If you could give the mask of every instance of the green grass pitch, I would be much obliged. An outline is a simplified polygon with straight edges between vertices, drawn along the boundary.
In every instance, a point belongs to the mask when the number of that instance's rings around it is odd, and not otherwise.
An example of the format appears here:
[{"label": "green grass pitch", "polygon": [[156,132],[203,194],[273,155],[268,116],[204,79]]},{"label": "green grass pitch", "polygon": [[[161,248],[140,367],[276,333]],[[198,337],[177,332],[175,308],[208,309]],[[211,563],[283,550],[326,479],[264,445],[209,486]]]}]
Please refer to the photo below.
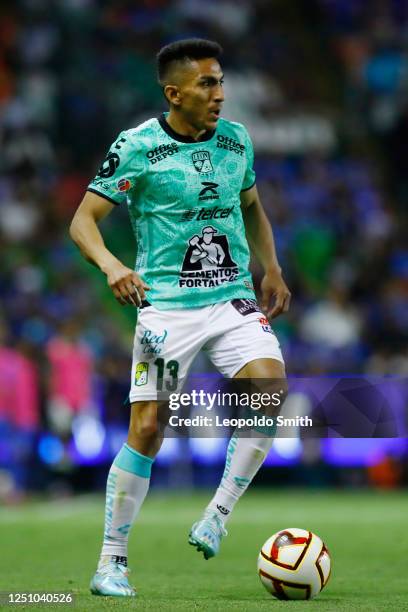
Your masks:
[{"label": "green grass pitch", "polygon": [[[77,610],[88,612],[95,610],[187,610],[306,610],[327,611],[391,611],[408,609],[407,559],[408,555],[407,494],[369,491],[341,492],[278,490],[259,491],[254,489],[248,492],[239,503],[228,525],[229,535],[223,542],[220,556],[207,562],[187,542],[187,535],[192,522],[199,516],[210,496],[202,494],[171,494],[151,493],[132,532],[129,554],[132,580],[139,590],[138,600],[95,597],[88,592],[88,584],[99,553],[103,516],[103,497],[88,497],[56,502],[31,504],[20,508],[0,508],[0,591],[22,591],[73,592],[77,598],[75,607],[59,605],[6,606],[2,609],[59,610]],[[272,598],[262,586],[256,572],[256,561],[260,546],[272,533],[286,527],[302,527],[317,532],[326,543],[332,556],[332,576],[326,588],[316,599],[309,602],[281,602]]]}]

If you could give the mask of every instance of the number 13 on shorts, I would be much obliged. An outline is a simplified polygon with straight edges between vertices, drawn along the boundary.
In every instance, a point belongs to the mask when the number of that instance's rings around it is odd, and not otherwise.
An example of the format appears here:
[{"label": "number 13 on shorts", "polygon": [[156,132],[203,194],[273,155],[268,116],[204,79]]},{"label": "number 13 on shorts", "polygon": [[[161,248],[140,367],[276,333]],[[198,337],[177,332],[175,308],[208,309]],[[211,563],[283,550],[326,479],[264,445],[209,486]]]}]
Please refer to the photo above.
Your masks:
[{"label": "number 13 on shorts", "polygon": [[[131,401],[137,401],[137,399],[156,399],[158,392],[172,392],[177,391],[179,383],[179,361],[172,359],[166,362],[166,360],[160,357],[150,362],[144,361],[136,363],[133,384],[138,388],[142,388],[149,385],[149,398],[144,397],[143,391],[141,390],[140,398],[131,398]],[[154,393],[155,397],[150,397],[150,393]]]}]

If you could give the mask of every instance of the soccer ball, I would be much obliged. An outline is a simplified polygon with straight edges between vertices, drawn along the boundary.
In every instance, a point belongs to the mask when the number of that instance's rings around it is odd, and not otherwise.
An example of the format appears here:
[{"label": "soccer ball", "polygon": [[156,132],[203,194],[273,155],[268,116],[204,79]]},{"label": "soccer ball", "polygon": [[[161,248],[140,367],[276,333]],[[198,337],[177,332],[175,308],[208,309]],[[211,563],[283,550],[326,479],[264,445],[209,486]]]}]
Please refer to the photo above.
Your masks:
[{"label": "soccer ball", "polygon": [[310,599],[316,596],[328,582],[331,570],[331,561],[329,553],[323,541],[315,534],[307,530],[296,528],[287,528],[272,535],[262,546],[258,559],[258,573],[262,583],[270,594],[279,599],[286,600],[299,600]]}]

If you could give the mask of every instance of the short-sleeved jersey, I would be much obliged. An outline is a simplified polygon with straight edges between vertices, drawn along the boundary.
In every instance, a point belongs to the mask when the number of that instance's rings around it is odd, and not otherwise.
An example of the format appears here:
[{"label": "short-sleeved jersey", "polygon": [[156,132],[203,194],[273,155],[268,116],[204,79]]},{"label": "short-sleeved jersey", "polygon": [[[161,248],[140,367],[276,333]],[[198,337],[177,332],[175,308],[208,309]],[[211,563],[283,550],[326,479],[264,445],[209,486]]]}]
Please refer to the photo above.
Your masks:
[{"label": "short-sleeved jersey", "polygon": [[215,131],[206,132],[200,141],[174,133],[163,114],[159,119],[151,119],[135,128],[122,132],[109,151],[96,177],[87,189],[117,204],[127,203],[137,247],[136,270],[151,288],[147,300],[161,310],[198,307],[238,298],[254,298],[251,275],[248,270],[249,252],[240,205],[240,192],[251,188],[256,181],[253,166],[253,146],[246,130],[241,124],[220,119]]}]

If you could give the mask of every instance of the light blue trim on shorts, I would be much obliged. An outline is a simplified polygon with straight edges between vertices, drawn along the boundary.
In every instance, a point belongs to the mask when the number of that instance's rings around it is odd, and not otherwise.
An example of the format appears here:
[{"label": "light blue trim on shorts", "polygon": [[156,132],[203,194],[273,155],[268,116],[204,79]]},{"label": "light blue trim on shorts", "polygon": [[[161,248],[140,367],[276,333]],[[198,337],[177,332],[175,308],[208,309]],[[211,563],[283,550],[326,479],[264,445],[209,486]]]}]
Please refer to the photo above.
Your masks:
[{"label": "light blue trim on shorts", "polygon": [[114,460],[114,465],[123,470],[134,474],[143,478],[150,478],[151,472],[151,467],[154,461],[154,459],[141,454],[132,448],[128,444],[124,444]]}]

